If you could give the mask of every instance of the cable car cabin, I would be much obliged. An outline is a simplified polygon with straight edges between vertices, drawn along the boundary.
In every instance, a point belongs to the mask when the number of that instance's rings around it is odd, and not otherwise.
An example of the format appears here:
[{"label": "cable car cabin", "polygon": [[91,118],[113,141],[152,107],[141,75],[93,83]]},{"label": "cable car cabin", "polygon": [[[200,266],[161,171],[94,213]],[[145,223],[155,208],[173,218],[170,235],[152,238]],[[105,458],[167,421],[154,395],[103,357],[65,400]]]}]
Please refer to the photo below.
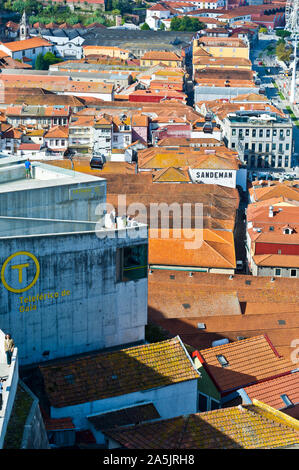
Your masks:
[{"label": "cable car cabin", "polygon": [[213,133],[213,126],[211,122],[206,122],[203,126],[203,132],[206,133]]}]

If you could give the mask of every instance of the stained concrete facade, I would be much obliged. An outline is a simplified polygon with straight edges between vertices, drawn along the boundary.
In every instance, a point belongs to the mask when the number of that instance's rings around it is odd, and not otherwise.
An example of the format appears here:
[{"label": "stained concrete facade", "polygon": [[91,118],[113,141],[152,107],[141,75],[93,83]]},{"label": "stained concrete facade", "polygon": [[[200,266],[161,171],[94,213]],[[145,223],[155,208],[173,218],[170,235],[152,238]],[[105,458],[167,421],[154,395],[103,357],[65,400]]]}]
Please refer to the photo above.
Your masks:
[{"label": "stained concrete facade", "polygon": [[103,218],[95,213],[99,202],[104,203],[106,198],[106,182],[102,179],[38,163],[33,163],[33,180],[19,178],[14,181],[10,179],[12,174],[16,177],[24,171],[23,164],[6,168],[7,181],[3,182],[5,167],[0,168],[0,256],[1,278],[0,301],[0,329],[11,332],[19,351],[20,365],[31,364],[66,356],[140,341],[144,339],[144,328],[147,321],[147,281],[146,274],[134,280],[120,277],[119,254],[127,247],[141,245],[147,250],[147,227],[141,224],[120,230],[103,228]]}]

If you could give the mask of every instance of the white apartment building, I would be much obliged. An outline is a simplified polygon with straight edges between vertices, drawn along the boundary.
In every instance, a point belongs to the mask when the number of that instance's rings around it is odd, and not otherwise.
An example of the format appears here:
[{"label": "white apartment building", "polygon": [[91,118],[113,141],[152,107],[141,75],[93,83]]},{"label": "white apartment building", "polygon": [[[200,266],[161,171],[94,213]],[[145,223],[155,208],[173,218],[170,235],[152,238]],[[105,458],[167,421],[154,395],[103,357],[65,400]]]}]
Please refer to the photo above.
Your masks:
[{"label": "white apartment building", "polygon": [[249,169],[275,168],[282,169],[288,169],[293,166],[292,155],[292,149],[293,127],[289,118],[280,116],[279,114],[268,111],[237,111],[234,113],[229,113],[221,122],[224,140],[229,149],[238,150],[241,160],[247,165]]}]

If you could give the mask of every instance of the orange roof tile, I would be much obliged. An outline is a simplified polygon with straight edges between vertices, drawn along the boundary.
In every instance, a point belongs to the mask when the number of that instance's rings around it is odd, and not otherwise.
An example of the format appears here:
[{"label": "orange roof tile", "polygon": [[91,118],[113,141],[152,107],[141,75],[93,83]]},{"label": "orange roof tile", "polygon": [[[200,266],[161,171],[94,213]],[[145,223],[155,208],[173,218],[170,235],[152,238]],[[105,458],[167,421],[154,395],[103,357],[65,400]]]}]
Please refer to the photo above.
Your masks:
[{"label": "orange roof tile", "polygon": [[31,38],[19,41],[10,42],[6,43],[1,43],[1,45],[3,45],[11,51],[14,52],[30,49],[48,46],[52,46],[52,44],[48,41],[42,38],[36,37],[35,38]]},{"label": "orange roof tile", "polygon": [[141,60],[152,60],[171,61],[175,61],[179,62],[182,60],[176,53],[169,51],[147,51],[141,58]]},{"label": "orange roof tile", "polygon": [[105,430],[104,434],[120,444],[123,448],[132,449],[225,449],[270,449],[294,445],[298,446],[299,440],[299,427],[297,421],[271,408],[256,400],[253,405],[246,405],[220,409],[163,420],[115,429]]},{"label": "orange roof tile", "polygon": [[49,365],[39,365],[44,381],[46,394],[52,406],[58,408],[114,397],[182,382],[189,380],[197,380],[200,376],[195,369],[180,340],[178,336],[169,340],[119,350],[112,352],[95,354],[76,359]]},{"label": "orange roof tile", "polygon": [[[250,399],[256,399],[265,403],[276,409],[286,411],[286,404],[281,397],[285,393],[294,405],[299,405],[299,371],[287,375],[263,382],[245,388],[245,391]],[[299,410],[297,410],[297,417],[299,417]]]},{"label": "orange roof tile", "polygon": [[51,128],[50,128],[48,132],[46,133],[44,137],[47,138],[68,138],[69,132],[68,133],[68,128],[63,126],[56,126]]},{"label": "orange roof tile", "polygon": [[[206,349],[200,351],[200,355],[203,360],[204,367],[217,385],[218,389],[222,392],[226,392],[258,382],[265,379],[273,378],[276,376],[283,375],[289,372],[294,368],[294,364],[290,360],[279,357],[277,353],[265,335],[254,337]],[[218,361],[217,356],[224,356],[229,365],[223,367]]]},{"label": "orange roof tile", "polygon": [[[206,229],[196,229],[180,231],[180,237],[176,238],[175,230],[169,229],[169,239],[167,236],[168,230],[151,228],[149,231],[149,265],[179,266],[197,267],[208,268],[233,269],[236,267],[234,240],[233,233],[229,231],[221,231]],[[198,240],[199,244],[195,241]]]}]

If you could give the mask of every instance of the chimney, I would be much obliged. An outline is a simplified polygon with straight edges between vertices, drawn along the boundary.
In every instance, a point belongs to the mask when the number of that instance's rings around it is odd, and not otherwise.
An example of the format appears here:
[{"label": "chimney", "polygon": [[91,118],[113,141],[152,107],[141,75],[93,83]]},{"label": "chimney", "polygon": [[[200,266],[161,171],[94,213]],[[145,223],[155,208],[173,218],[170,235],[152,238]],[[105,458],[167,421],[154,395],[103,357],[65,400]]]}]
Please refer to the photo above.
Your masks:
[{"label": "chimney", "polygon": [[274,216],[273,207],[274,206],[269,206],[269,217],[273,217]]}]

